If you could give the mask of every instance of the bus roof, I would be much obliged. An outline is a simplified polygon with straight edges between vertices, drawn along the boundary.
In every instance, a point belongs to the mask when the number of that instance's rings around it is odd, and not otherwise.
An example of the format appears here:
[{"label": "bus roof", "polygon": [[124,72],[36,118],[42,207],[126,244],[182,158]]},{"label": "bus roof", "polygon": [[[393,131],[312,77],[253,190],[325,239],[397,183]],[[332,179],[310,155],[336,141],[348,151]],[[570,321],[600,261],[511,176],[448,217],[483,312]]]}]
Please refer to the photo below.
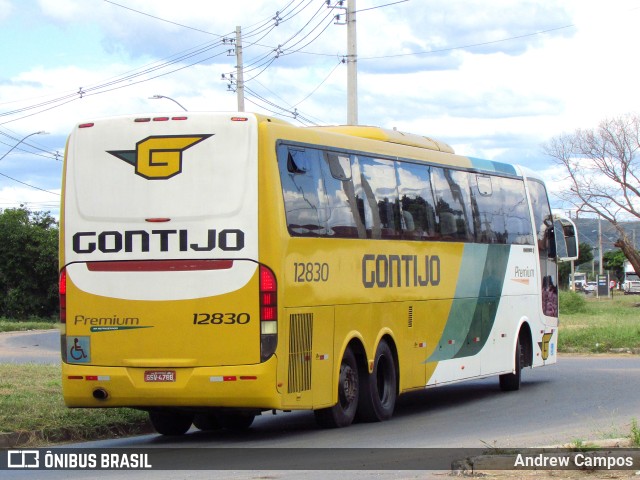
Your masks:
[{"label": "bus roof", "polygon": [[443,142],[435,140],[425,136],[380,128],[371,126],[354,126],[346,125],[344,126],[331,126],[309,127],[310,130],[327,131],[347,135],[371,139],[391,143],[417,147],[432,150],[448,153],[455,153],[451,146]]}]

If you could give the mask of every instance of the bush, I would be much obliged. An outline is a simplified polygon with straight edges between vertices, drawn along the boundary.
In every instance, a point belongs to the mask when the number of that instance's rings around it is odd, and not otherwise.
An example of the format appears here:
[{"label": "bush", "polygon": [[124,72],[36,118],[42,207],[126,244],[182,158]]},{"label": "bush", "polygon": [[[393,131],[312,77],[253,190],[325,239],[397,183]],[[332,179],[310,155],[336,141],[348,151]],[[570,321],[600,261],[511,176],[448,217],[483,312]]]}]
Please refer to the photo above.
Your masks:
[{"label": "bush", "polygon": [[561,291],[559,297],[559,306],[560,314],[569,314],[582,313],[586,312],[587,308],[587,303],[584,295],[575,292],[567,291]]},{"label": "bush", "polygon": [[43,317],[50,317],[56,314],[58,302],[57,288],[58,276],[58,227],[55,219],[47,213],[39,212],[31,212],[24,207],[0,211],[0,315],[16,319],[27,319],[32,316]]}]

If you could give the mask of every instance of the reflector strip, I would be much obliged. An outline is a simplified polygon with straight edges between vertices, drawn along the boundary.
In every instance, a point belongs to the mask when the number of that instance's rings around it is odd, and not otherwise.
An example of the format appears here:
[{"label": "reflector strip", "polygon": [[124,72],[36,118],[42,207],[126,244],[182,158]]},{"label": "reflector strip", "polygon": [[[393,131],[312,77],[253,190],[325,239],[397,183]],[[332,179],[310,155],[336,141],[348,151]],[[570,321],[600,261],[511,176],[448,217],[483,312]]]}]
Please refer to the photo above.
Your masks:
[{"label": "reflector strip", "polygon": [[68,376],[68,379],[71,380],[81,380],[85,377],[81,376]]},{"label": "reflector strip", "polygon": [[80,123],[79,128],[89,128],[94,126],[94,123],[83,123],[85,124],[81,124]]},{"label": "reflector strip", "polygon": [[[210,382],[221,382],[236,381],[238,377],[234,376],[211,376],[209,379]],[[249,379],[247,378],[249,377],[245,378],[244,379]],[[242,377],[240,378],[243,379]]]},{"label": "reflector strip", "polygon": [[257,380],[257,376],[239,376],[240,380]]},{"label": "reflector strip", "polygon": [[102,272],[148,272],[171,271],[191,271],[214,270],[223,270],[232,268],[233,264],[233,260],[155,260],[153,261],[115,261],[93,262],[87,262],[87,267],[89,271]]},{"label": "reflector strip", "polygon": [[85,378],[85,380],[90,381],[110,381],[110,376],[101,376],[91,375],[87,375]]}]

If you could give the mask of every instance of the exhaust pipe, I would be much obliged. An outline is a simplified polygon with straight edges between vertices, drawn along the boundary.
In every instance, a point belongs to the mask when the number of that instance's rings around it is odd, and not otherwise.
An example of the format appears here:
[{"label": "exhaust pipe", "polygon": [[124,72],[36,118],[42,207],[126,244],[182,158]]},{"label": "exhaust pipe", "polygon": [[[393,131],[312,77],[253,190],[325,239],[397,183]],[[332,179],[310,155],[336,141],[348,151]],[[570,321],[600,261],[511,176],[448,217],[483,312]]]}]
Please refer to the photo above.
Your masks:
[{"label": "exhaust pipe", "polygon": [[98,400],[102,401],[107,399],[109,395],[108,396],[108,392],[104,389],[102,388],[98,388],[93,391],[93,397]]}]

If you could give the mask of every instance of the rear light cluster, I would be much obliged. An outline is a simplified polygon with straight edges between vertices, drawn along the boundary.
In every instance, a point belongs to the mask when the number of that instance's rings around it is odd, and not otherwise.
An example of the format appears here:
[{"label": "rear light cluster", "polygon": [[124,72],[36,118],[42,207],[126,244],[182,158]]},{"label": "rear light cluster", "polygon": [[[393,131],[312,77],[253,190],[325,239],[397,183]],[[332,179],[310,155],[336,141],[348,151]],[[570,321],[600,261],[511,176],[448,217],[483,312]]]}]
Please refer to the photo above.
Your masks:
[{"label": "rear light cluster", "polygon": [[277,294],[277,283],[275,275],[269,268],[261,265],[259,272],[260,322],[260,332],[261,360],[263,362],[269,359],[275,352],[277,345],[278,323]]},{"label": "rear light cluster", "polygon": [[66,321],[66,271],[67,270],[63,269],[60,274],[59,279],[59,312],[60,322],[65,325]]}]

